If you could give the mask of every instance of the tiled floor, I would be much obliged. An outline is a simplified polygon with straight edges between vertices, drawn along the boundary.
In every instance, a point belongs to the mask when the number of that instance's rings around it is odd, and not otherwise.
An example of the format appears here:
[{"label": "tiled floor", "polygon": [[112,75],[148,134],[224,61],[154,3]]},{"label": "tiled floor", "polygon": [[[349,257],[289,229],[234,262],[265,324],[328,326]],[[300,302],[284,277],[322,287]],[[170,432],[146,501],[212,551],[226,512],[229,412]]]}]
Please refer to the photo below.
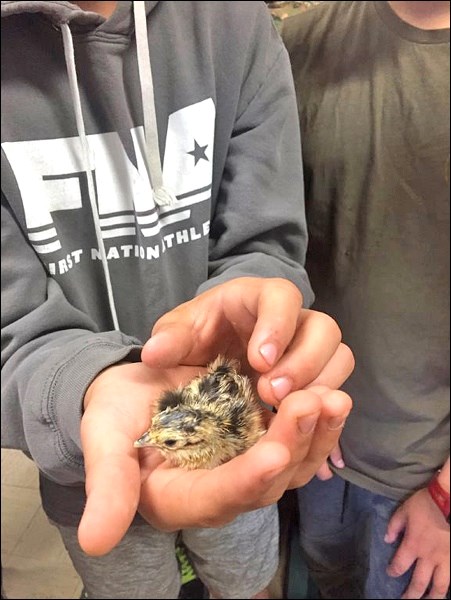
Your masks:
[{"label": "tiled floor", "polygon": [[37,471],[33,462],[20,452],[1,449],[1,558],[3,570],[3,585],[4,591],[9,599],[79,599],[82,588],[81,582],[72,565],[56,529],[49,524],[42,509],[39,496]]}]

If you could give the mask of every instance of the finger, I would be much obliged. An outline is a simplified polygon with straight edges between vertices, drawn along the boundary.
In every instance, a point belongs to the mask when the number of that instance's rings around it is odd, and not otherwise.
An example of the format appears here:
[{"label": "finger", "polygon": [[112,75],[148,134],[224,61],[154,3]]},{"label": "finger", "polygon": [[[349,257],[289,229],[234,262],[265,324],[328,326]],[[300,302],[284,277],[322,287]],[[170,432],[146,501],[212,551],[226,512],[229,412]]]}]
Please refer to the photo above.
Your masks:
[{"label": "finger", "polygon": [[430,590],[426,597],[428,599],[439,599],[446,598],[448,591],[450,583],[450,569],[449,563],[443,566],[439,564],[434,571],[433,576],[432,585]]},{"label": "finger", "polygon": [[[262,400],[277,406],[289,392],[304,388],[316,380],[334,356],[340,343],[341,333],[335,321],[325,314],[314,311],[302,310],[300,323],[288,350],[272,370],[261,376],[258,382],[258,391]],[[333,362],[329,370],[333,372],[338,371],[334,378],[342,383],[342,373],[350,374],[349,355],[344,349]],[[321,378],[322,383],[327,384],[327,372],[325,377]],[[346,358],[346,365],[341,364]],[[329,387],[337,387],[333,385]]]},{"label": "finger", "polygon": [[331,479],[333,477],[333,473],[330,468],[327,462],[325,462],[318,470],[316,473],[316,477],[321,480],[324,481]]},{"label": "finger", "polygon": [[[219,354],[223,354],[238,357],[242,356],[242,345],[245,349],[255,320],[252,318],[252,326],[247,324],[250,317],[247,311],[240,305],[241,313],[236,323],[228,320],[224,313],[224,302],[223,286],[219,286],[185,303],[172,310],[159,319],[152,330],[152,336],[143,347],[141,358],[144,363],[152,367],[165,368],[174,367],[181,364],[190,365],[204,365],[215,358]],[[238,322],[241,328],[249,326],[249,330],[238,332]],[[233,304],[238,305],[237,297],[234,295]],[[237,339],[236,334],[244,336],[244,339]]]},{"label": "finger", "polygon": [[[326,461],[331,452],[338,444],[341,433],[352,406],[351,398],[345,393],[341,391],[324,389],[321,393],[322,410],[314,431],[313,432],[309,450],[307,455],[304,459],[301,469],[296,472],[290,482],[290,488],[297,487],[304,485],[310,480],[304,476],[308,473],[307,464],[311,464],[313,469],[313,474]],[[281,404],[282,409],[286,399]]]},{"label": "finger", "polygon": [[[203,521],[207,517],[207,526],[211,526],[213,521],[207,516],[217,514],[220,518],[222,512],[233,518],[241,513],[275,503],[280,499],[286,489],[291,462],[290,444],[274,441],[264,438],[255,445],[247,452],[233,459],[234,465],[231,460],[214,471],[216,482],[212,496],[215,500],[216,508],[212,513],[209,500],[199,514]],[[202,495],[204,499],[209,488],[206,487]]]},{"label": "finger", "polygon": [[[128,436],[116,431],[117,425],[105,414],[102,419],[90,418],[89,408],[82,420],[82,443],[85,460],[87,501],[79,527],[78,534],[80,545],[87,554],[102,555],[111,550],[122,538],[132,521],[137,509],[141,481],[137,453],[133,446],[133,440]],[[94,409],[91,416],[95,417]]]},{"label": "finger", "polygon": [[338,445],[334,448],[333,448],[330,454],[329,458],[333,465],[338,468],[344,468],[345,464],[345,463],[343,459],[341,449],[339,445]]},{"label": "finger", "polygon": [[289,465],[290,456],[285,446],[274,442],[259,443],[259,447],[255,446],[247,452],[212,470],[204,470],[186,471],[179,469],[168,468],[164,465],[157,468],[143,485],[141,493],[140,512],[153,526],[166,531],[173,531],[189,527],[217,527],[226,524],[239,514],[277,501],[281,495],[277,493],[280,486],[274,491],[271,485]]},{"label": "finger", "polygon": [[385,542],[390,544],[394,542],[405,528],[406,524],[406,518],[402,505],[394,514],[391,518],[388,524],[386,533],[384,539]]},{"label": "finger", "polygon": [[406,573],[417,559],[415,552],[411,550],[411,546],[405,536],[387,569],[387,574],[392,577],[398,577]]},{"label": "finger", "polygon": [[[251,283],[244,287],[227,290],[225,310],[230,321],[235,323],[238,328],[241,320],[245,319],[246,324],[242,334],[248,335],[247,359],[251,367],[260,373],[268,371],[280,358],[294,337],[298,324],[299,314],[302,304],[302,296],[298,289],[288,280],[274,278],[263,281],[255,279],[255,284],[249,277]],[[240,289],[240,301],[237,302],[237,293]],[[249,318],[245,318],[246,312]]]},{"label": "finger", "polygon": [[402,599],[417,599],[422,598],[432,578],[433,572],[433,568],[432,564],[425,560],[418,559],[410,582],[406,590],[402,596]]},{"label": "finger", "polygon": [[[339,445],[338,445],[332,449],[329,456],[329,459],[335,467],[340,468],[344,468],[345,464],[343,460],[341,450]],[[320,468],[316,474],[317,477],[321,480],[327,480],[333,477],[334,474],[329,466],[329,463],[326,461]]]},{"label": "finger", "polygon": [[143,347],[141,354],[141,360],[149,366],[157,368],[167,368],[175,366],[179,364],[184,364],[187,356],[192,353],[194,344],[198,341],[192,330],[191,324],[182,321],[176,322],[168,321],[156,328],[152,336]]},{"label": "finger", "polygon": [[[278,410],[265,437],[269,441],[273,441],[286,444],[290,451],[292,464],[296,466],[304,460],[310,450],[313,434],[322,410],[322,401],[320,395],[312,391],[298,391],[289,395],[281,405]],[[313,476],[313,474],[316,470],[311,473],[309,468],[309,475]],[[320,464],[316,465],[318,469]]]},{"label": "finger", "polygon": [[345,343],[340,343],[334,354],[319,374],[311,383],[305,386],[307,390],[310,387],[319,385],[328,387],[332,389],[339,389],[348,378],[354,370],[355,364],[354,356],[350,348]]}]

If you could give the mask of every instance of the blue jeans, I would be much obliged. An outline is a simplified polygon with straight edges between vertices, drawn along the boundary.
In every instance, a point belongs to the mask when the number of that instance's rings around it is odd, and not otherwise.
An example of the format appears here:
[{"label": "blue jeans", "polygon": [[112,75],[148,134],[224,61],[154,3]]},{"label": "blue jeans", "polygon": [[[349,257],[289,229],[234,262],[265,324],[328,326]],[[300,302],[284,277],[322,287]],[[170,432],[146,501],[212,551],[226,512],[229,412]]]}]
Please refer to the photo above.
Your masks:
[{"label": "blue jeans", "polygon": [[323,482],[315,478],[308,484],[298,490],[298,496],[300,512],[300,537],[302,549],[312,577],[319,589],[323,598],[334,599],[396,599],[401,597],[408,585],[413,572],[413,567],[401,577],[395,578],[386,575],[386,569],[394,555],[401,540],[391,544],[384,543],[384,538],[390,518],[399,505],[397,501],[375,494],[348,482],[335,475],[332,479]]}]

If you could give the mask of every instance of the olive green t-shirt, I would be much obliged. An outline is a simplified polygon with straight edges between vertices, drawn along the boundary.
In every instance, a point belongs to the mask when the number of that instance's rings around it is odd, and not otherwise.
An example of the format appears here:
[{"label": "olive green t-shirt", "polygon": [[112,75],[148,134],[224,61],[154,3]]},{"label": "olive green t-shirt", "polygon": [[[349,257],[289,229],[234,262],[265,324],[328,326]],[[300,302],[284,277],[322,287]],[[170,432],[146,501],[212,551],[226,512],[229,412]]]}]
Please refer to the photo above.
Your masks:
[{"label": "olive green t-shirt", "polygon": [[344,341],[353,349],[356,359],[356,370],[345,386],[355,404],[340,441],[347,466],[342,473],[346,480],[398,500],[425,484],[449,454],[449,76],[450,62],[449,29],[428,31],[414,28],[397,17],[387,2],[325,2],[307,12],[284,21],[283,36],[291,57],[298,98],[304,158],[307,212],[310,237],[307,267],[316,296],[315,308],[333,316],[342,328]]}]

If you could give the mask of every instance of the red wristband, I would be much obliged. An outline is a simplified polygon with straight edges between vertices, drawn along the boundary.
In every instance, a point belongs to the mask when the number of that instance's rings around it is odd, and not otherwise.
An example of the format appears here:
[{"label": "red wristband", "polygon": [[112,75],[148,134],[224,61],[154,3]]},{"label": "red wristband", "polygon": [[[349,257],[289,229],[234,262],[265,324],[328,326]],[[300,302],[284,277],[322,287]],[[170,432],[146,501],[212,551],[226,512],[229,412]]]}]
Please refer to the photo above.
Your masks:
[{"label": "red wristband", "polygon": [[432,498],[446,519],[448,519],[450,515],[450,494],[443,489],[438,480],[437,474],[428,484],[427,488]]}]

